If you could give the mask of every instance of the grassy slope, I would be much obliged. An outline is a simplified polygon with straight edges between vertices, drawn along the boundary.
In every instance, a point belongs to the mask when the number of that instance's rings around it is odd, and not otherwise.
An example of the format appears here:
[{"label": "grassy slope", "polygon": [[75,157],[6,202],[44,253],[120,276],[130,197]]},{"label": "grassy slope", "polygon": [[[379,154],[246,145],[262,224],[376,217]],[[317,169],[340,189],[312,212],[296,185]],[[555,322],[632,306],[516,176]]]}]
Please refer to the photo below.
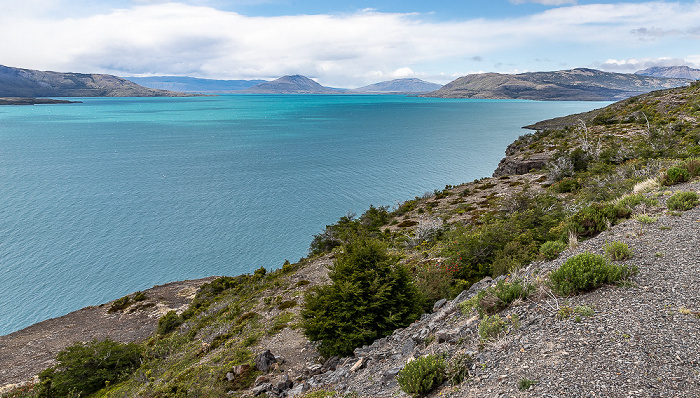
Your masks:
[{"label": "grassy slope", "polygon": [[[525,175],[488,178],[434,192],[404,203],[393,211],[367,212],[360,218],[338,222],[339,227],[358,230],[386,241],[412,270],[418,284],[434,298],[453,295],[473,281],[455,276],[446,266],[461,260],[465,249],[478,237],[479,248],[492,251],[477,264],[487,274],[495,275],[509,271],[537,258],[539,243],[549,240],[568,240],[566,233],[579,211],[590,204],[610,200],[630,191],[635,184],[652,177],[679,159],[700,154],[700,84],[689,87],[652,93],[620,102],[593,114],[571,117],[564,123],[557,121],[557,127],[521,137],[521,151],[530,154],[555,147],[561,158],[571,158],[578,148],[588,146],[586,166],[563,178],[552,170],[543,170]],[[252,357],[276,334],[297,322],[304,289],[326,281],[322,276],[311,281],[300,277],[331,257],[321,254],[272,272],[238,276],[215,289],[203,290],[184,324],[165,336],[154,336],[143,344],[146,353],[143,365],[123,382],[104,389],[95,395],[102,397],[140,396],[148,397],[221,396],[232,390],[240,396],[260,373],[247,369],[231,383],[225,376],[237,365],[252,364]],[[494,235],[508,237],[508,242],[490,242]],[[30,393],[15,392],[13,396],[34,396]],[[508,228],[509,224],[517,226],[517,232]]]}]

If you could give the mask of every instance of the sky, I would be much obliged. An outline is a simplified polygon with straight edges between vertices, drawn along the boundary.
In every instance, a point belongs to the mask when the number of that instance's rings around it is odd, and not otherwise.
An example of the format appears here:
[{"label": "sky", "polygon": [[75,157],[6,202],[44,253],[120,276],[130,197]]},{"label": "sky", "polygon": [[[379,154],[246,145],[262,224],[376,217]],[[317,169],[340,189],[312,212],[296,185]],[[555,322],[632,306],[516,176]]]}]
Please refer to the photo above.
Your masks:
[{"label": "sky", "polygon": [[0,65],[62,72],[107,73],[122,76],[174,75],[218,79],[272,79],[291,74],[302,74],[326,86],[352,88],[387,80],[412,77],[443,84],[468,74],[488,72],[511,73],[560,70],[582,67],[627,73],[653,66],[685,65],[700,69],[700,0],[672,1],[505,0],[317,0],[0,0]]}]

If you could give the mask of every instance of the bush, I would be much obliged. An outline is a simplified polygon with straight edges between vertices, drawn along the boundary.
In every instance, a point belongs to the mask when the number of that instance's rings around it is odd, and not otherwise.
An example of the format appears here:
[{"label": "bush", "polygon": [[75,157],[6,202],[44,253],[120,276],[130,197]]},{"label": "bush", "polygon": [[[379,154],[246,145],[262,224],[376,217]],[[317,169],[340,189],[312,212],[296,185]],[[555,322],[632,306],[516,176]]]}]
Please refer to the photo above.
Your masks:
[{"label": "bush", "polygon": [[445,379],[445,370],[446,366],[443,356],[428,355],[409,362],[397,375],[397,380],[399,385],[403,391],[415,397],[419,397],[428,393],[438,386]]},{"label": "bush", "polygon": [[570,258],[558,269],[550,275],[550,285],[553,291],[559,295],[566,296],[580,292],[592,290],[605,284],[613,283],[624,279],[632,275],[635,271],[625,266],[620,266],[611,264],[602,256],[590,253],[583,253]]},{"label": "bush", "polygon": [[661,179],[661,183],[668,186],[677,184],[688,181],[690,177],[690,174],[687,169],[678,166],[674,166],[666,170],[668,171],[664,174]]},{"label": "bush", "polygon": [[534,380],[531,380],[527,378],[523,378],[519,380],[518,384],[518,388],[521,392],[522,391],[528,390],[531,386],[538,384],[538,381]]},{"label": "bush", "polygon": [[617,261],[626,260],[632,256],[632,251],[626,243],[616,241],[605,244],[604,249],[607,256],[612,260]]},{"label": "bush", "polygon": [[535,289],[531,284],[523,285],[517,280],[512,283],[500,280],[497,284],[479,292],[476,296],[466,302],[461,308],[467,309],[476,307],[481,317],[487,314],[494,314],[508,307],[508,305],[517,299],[525,299]]},{"label": "bush", "polygon": [[158,322],[157,331],[158,335],[165,335],[169,333],[176,328],[182,324],[183,322],[180,316],[178,316],[176,312],[171,310],[161,317]]},{"label": "bush", "polygon": [[689,210],[693,208],[698,205],[698,195],[696,192],[689,191],[685,192],[678,192],[669,197],[666,203],[669,210],[673,210],[684,211]]},{"label": "bush", "polygon": [[116,383],[127,376],[140,365],[141,351],[139,346],[133,343],[125,344],[108,339],[103,341],[93,341],[87,344],[77,343],[59,352],[56,358],[58,364],[41,372],[39,376],[40,384],[38,391],[38,397],[53,397],[86,396],[103,388],[109,383]]},{"label": "bush", "polygon": [[579,189],[580,187],[578,180],[571,178],[565,178],[552,185],[553,190],[558,193],[566,193],[573,192]]},{"label": "bush", "polygon": [[312,341],[320,341],[319,352],[326,357],[337,355],[348,355],[357,347],[389,334],[398,328],[407,326],[421,315],[423,303],[422,296],[413,283],[407,270],[388,254],[384,245],[377,240],[364,238],[356,240],[345,247],[344,252],[339,254],[329,273],[332,284],[313,288],[308,291],[305,297],[305,305],[301,313],[303,319],[301,323],[305,335]]},{"label": "bush", "polygon": [[121,298],[114,301],[110,307],[109,311],[107,312],[111,313],[123,310],[128,307],[131,303],[131,299],[129,296],[125,296]]},{"label": "bush", "polygon": [[547,241],[541,245],[539,250],[541,255],[548,260],[552,260],[556,258],[567,246],[567,244],[561,241]]},{"label": "bush", "polygon": [[497,338],[506,331],[507,327],[506,321],[501,318],[497,315],[491,316],[486,316],[479,325],[478,330],[480,338],[483,344],[489,340]]}]

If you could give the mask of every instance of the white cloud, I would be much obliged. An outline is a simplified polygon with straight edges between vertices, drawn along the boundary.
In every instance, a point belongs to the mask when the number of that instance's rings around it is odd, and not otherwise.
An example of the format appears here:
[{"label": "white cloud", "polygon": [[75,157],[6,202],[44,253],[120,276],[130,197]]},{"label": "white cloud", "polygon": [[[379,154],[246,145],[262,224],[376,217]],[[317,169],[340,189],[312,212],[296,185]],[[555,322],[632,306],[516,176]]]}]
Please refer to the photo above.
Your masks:
[{"label": "white cloud", "polygon": [[680,58],[660,57],[662,58],[647,58],[637,59],[633,58],[627,59],[609,59],[604,62],[594,65],[602,70],[622,72],[632,72],[657,66],[665,67],[668,66],[682,66],[697,67],[697,63],[690,56],[688,60]]},{"label": "white cloud", "polygon": [[[688,51],[697,47],[700,4],[650,3],[599,4],[555,8],[526,17],[505,19],[481,19],[441,22],[415,14],[380,13],[370,9],[354,14],[332,15],[305,15],[274,17],[251,17],[210,7],[171,3],[132,6],[91,15],[55,18],[46,13],[39,16],[17,9],[11,14],[0,13],[0,63],[4,65],[50,70],[111,73],[122,75],[174,74],[216,78],[271,78],[298,73],[317,79],[321,84],[339,87],[355,87],[398,76],[442,78],[438,83],[446,83],[454,75],[464,75],[473,60],[493,60],[512,70],[555,69],[563,63],[574,66],[587,66],[598,60],[608,68],[626,67],[602,61],[611,58],[627,59],[634,55],[691,59]],[[57,4],[48,0],[26,0],[35,4]],[[659,33],[677,31],[684,34],[671,36]]]}]

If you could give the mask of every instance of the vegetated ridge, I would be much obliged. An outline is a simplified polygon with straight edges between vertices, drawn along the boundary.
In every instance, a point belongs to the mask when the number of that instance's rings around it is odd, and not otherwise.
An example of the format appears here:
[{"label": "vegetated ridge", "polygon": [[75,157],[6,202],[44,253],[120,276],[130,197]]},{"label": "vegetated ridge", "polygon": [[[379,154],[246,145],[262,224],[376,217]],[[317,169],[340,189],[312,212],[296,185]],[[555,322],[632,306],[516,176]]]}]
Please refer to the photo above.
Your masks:
[{"label": "vegetated ridge", "polygon": [[0,97],[169,97],[188,96],[193,95],[170,91],[147,88],[122,78],[111,75],[99,74],[64,73],[15,68],[0,65]]},{"label": "vegetated ridge", "polygon": [[[123,345],[124,353],[139,352],[140,360],[105,374],[124,375],[110,380],[97,378],[106,371],[100,342],[75,345],[70,332],[36,326],[34,331],[51,338],[55,348],[68,346],[57,362],[27,363],[11,377],[1,374],[0,385],[23,382],[44,367],[57,364],[41,373],[40,379],[7,391],[7,397],[49,396],[59,390],[97,397],[267,396],[272,397],[375,397],[414,396],[469,397],[526,395],[568,397],[595,396],[619,397],[638,396],[697,397],[700,390],[700,254],[696,249],[700,234],[700,128],[700,83],[691,86],[648,93],[522,136],[508,147],[505,163],[513,163],[513,171],[431,192],[390,209],[372,207],[359,216],[347,215],[314,236],[308,258],[270,272],[262,267],[251,274],[218,278],[203,284],[189,305],[147,322],[154,333],[136,347]],[[31,343],[13,348],[8,343],[26,336],[26,330],[0,337],[0,369],[13,368],[16,356],[32,357],[44,348]],[[136,293],[99,307],[98,316],[143,312]],[[385,303],[407,308],[420,303],[426,313],[417,318],[412,309],[397,317]],[[377,334],[367,321],[400,326],[388,335]],[[89,369],[96,382],[89,386],[71,369]],[[518,167],[518,163],[546,153],[542,164]],[[328,325],[324,340],[310,341],[324,322]]]},{"label": "vegetated ridge", "polygon": [[423,95],[429,97],[454,98],[552,100],[615,101],[651,91],[688,85],[692,81],[687,79],[674,79],[605,72],[592,69],[578,68],[577,69],[549,72],[532,72],[512,75],[495,73],[474,74],[461,77],[447,84],[439,90]]},{"label": "vegetated ridge", "polygon": [[149,77],[123,77],[128,80],[149,88],[184,92],[209,93],[234,93],[265,82],[265,80],[228,80],[206,79],[190,77],[176,76],[153,76]]},{"label": "vegetated ridge", "polygon": [[669,67],[653,67],[635,72],[635,74],[646,76],[669,78],[676,78],[694,80],[700,80],[700,69],[691,68],[687,66],[673,66]]}]

